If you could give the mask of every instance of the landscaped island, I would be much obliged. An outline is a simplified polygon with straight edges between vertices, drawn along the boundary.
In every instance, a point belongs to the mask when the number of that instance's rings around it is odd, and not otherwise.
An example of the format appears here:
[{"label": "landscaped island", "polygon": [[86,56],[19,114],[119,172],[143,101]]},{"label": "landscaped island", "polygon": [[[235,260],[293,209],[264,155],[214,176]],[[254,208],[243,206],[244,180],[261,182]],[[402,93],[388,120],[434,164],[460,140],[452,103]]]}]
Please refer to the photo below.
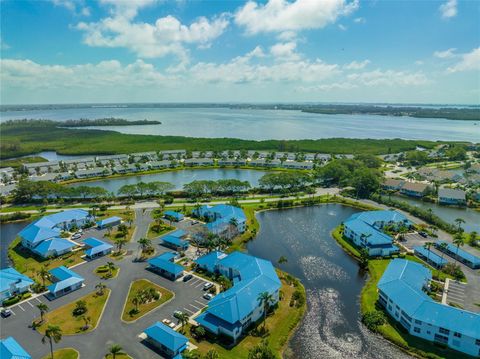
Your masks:
[{"label": "landscaped island", "polygon": [[148,120],[136,120],[132,121],[124,119],[116,118],[111,117],[111,118],[90,119],[68,120],[64,122],[54,122],[58,125],[62,127],[78,127],[101,126],[124,126],[147,125],[151,125],[162,124],[162,121]]}]

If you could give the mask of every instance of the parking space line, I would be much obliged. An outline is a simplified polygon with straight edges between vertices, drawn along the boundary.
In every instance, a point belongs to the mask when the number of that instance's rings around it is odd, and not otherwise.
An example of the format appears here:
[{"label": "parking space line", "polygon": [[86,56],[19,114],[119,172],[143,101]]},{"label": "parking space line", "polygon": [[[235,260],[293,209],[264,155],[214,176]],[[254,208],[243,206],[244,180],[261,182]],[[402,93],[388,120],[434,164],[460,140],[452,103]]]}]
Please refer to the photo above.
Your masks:
[{"label": "parking space line", "polygon": [[464,302],[464,298],[459,296],[455,296],[449,295],[447,296],[447,300],[452,300]]},{"label": "parking space line", "polygon": [[35,301],[36,300],[40,303],[41,303],[43,302],[39,300],[38,297],[35,297]]},{"label": "parking space line", "polygon": [[198,282],[201,280],[198,279],[196,280],[195,280],[189,284],[192,286],[198,284]]},{"label": "parking space line", "polygon": [[30,302],[30,301],[25,302],[28,304],[33,308],[34,307]]},{"label": "parking space line", "polygon": [[197,300],[194,300],[195,302],[203,306],[207,305],[206,304],[206,303],[201,302]]},{"label": "parking space line", "polygon": [[16,305],[23,311],[25,311],[25,310],[20,304]]},{"label": "parking space line", "polygon": [[195,288],[200,288],[198,287],[204,286],[204,284],[202,281],[201,283],[195,286]]},{"label": "parking space line", "polygon": [[196,313],[184,307],[183,309],[188,312],[192,314]]},{"label": "parking space line", "polygon": [[199,310],[201,310],[201,308],[199,308],[196,306],[190,303],[187,305],[189,305],[194,308],[198,311]]}]

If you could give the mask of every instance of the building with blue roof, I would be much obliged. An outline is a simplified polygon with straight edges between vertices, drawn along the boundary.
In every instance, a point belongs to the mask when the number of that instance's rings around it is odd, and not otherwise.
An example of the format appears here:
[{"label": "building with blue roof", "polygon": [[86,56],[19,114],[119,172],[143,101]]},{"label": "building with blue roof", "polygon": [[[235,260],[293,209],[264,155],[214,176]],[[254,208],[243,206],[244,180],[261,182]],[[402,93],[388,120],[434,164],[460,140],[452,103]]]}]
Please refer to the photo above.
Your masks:
[{"label": "building with blue roof", "polygon": [[475,357],[480,356],[480,314],[453,307],[436,302],[423,291],[429,289],[429,283],[432,278],[431,271],[422,265],[412,261],[397,258],[390,262],[377,286],[379,294],[379,302],[393,318],[397,321],[412,335],[426,340],[444,345]]},{"label": "building with blue roof", "polygon": [[200,268],[209,272],[213,273],[216,271],[216,267],[220,260],[228,256],[224,253],[220,251],[213,251],[200,257],[194,261],[197,265]]},{"label": "building with blue roof", "polygon": [[382,211],[369,211],[357,213],[349,217],[344,223],[344,236],[352,240],[359,247],[367,249],[370,256],[388,256],[399,252],[399,248],[393,244],[393,238],[382,231],[387,226],[392,226],[396,227],[405,226],[410,226],[411,222],[402,214],[396,211],[386,210]]},{"label": "building with blue roof", "polygon": [[93,237],[91,237],[86,239],[82,242],[84,243],[86,248],[85,253],[87,257],[91,259],[103,256],[108,254],[112,252],[113,246],[110,244]]},{"label": "building with blue roof", "polygon": [[45,216],[33,222],[18,233],[22,240],[22,245],[44,258],[52,256],[57,256],[71,251],[75,245],[67,240],[59,237],[62,231],[69,230],[74,227],[81,228],[90,222],[92,218],[87,211],[79,209],[72,209],[57,213]]},{"label": "building with blue roof", "polygon": [[28,352],[11,336],[0,340],[0,358],[5,359],[30,359],[32,358]]},{"label": "building with blue roof", "polygon": [[164,217],[169,220],[178,222],[184,219],[184,215],[182,213],[170,210],[168,210],[164,212]]},{"label": "building with blue roof", "polygon": [[187,249],[189,245],[189,242],[184,239],[187,235],[186,231],[182,230],[176,230],[172,232],[165,235],[159,238],[162,240],[162,245],[175,250],[178,251],[182,250],[183,251]]},{"label": "building with blue roof", "polygon": [[0,270],[0,305],[4,301],[18,294],[24,293],[30,290],[31,285],[33,285],[34,281],[28,277],[20,273],[12,267],[8,267]]},{"label": "building with blue roof", "polygon": [[439,269],[445,266],[448,262],[448,261],[437,254],[426,248],[422,246],[417,246],[413,248],[414,250],[414,254],[434,267],[438,269]]},{"label": "building with blue roof", "polygon": [[281,283],[271,262],[239,252],[235,252],[220,259],[215,266],[215,272],[222,274],[233,281],[234,285],[228,290],[217,295],[210,301],[207,309],[195,319],[197,323],[213,334],[228,336],[235,341],[253,324],[263,316],[264,306],[259,303],[258,298],[261,293],[266,292],[272,295],[273,299],[269,304],[274,305],[278,302]]},{"label": "building with blue roof", "polygon": [[[480,258],[462,249],[451,243],[439,241],[435,242],[435,246],[438,250],[443,252],[455,259],[471,268],[476,269],[480,268]],[[442,246],[442,242],[446,244],[446,246]]]},{"label": "building with blue roof", "polygon": [[56,298],[60,297],[73,291],[81,288],[84,282],[84,278],[79,275],[75,272],[69,269],[64,266],[60,266],[49,271],[52,277],[53,284],[49,285],[47,288],[51,297]]},{"label": "building with blue roof", "polygon": [[118,225],[121,224],[122,220],[123,219],[117,216],[113,216],[99,221],[98,220],[96,224],[99,229],[110,228]]},{"label": "building with blue roof", "polygon": [[246,229],[246,216],[243,210],[238,207],[226,204],[220,204],[213,206],[205,205],[193,210],[194,215],[200,218],[205,218],[208,222],[206,225],[207,230],[217,235],[229,235],[229,230],[234,222],[237,231],[242,234]]},{"label": "building with blue roof", "polygon": [[166,252],[156,257],[149,259],[148,262],[150,266],[150,269],[171,280],[175,280],[179,278],[183,275],[184,268],[180,265],[179,265],[174,262],[175,254],[170,252]]},{"label": "building with blue roof", "polygon": [[160,351],[162,355],[166,356],[168,358],[182,358],[181,353],[187,349],[188,342],[188,338],[160,322],[156,322],[156,323],[145,330],[144,332],[146,335],[146,342],[154,347]]}]

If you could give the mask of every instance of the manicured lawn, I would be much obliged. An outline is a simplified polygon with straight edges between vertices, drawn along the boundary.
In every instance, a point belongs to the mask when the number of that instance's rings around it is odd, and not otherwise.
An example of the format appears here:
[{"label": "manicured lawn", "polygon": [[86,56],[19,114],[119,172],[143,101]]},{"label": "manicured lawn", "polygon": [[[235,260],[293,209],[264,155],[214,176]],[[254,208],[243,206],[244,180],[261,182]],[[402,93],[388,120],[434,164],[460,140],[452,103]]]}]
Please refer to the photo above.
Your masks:
[{"label": "manicured lawn", "polygon": [[[54,359],[75,359],[79,358],[79,353],[75,349],[69,348],[66,348],[62,349],[56,350],[52,353],[54,354]],[[41,359],[50,359],[51,355],[49,354],[45,356]]]},{"label": "manicured lawn", "polygon": [[94,270],[94,274],[98,276],[100,278],[106,280],[116,278],[120,270],[120,269],[117,265],[111,272],[111,276],[109,275],[109,271],[103,271],[103,269],[106,269],[106,266],[102,266],[104,265],[98,267]]},{"label": "manicured lawn", "polygon": [[[79,299],[85,301],[88,309],[86,313],[77,317],[73,316],[72,312],[76,306],[76,301],[69,303],[46,314],[44,322],[37,330],[43,334],[48,324],[57,325],[61,328],[63,335],[69,335],[85,333],[92,331],[97,325],[104,307],[110,294],[110,290],[108,288],[104,290],[104,295],[99,295],[95,292],[90,293]],[[81,327],[85,325],[83,318],[83,316],[90,317],[89,329],[82,331]],[[35,320],[40,320],[40,317]]]},{"label": "manicured lawn", "polygon": [[[306,304],[298,308],[295,306],[290,306],[290,299],[297,288],[304,293],[304,289],[301,284],[297,287],[288,284],[283,277],[285,273],[278,272],[282,279],[282,286],[281,290],[284,295],[283,299],[279,302],[279,306],[271,316],[267,317],[266,326],[269,332],[266,338],[270,346],[275,353],[282,353],[290,336],[302,318],[306,307]],[[250,349],[261,342],[261,337],[248,336],[239,342],[236,346],[229,350],[218,344],[207,340],[198,341],[191,336],[188,327],[185,334],[190,337],[192,343],[197,346],[200,353],[204,354],[211,349],[215,349],[218,353],[220,358],[225,359],[247,358]],[[259,324],[260,328],[264,324]]]},{"label": "manicured lawn", "polygon": [[[412,352],[425,357],[434,358],[446,358],[450,359],[465,358],[471,358],[456,351],[448,349],[443,349],[434,345],[429,342],[413,336],[408,333],[394,320],[387,315],[388,320],[387,324],[383,325],[378,328],[379,333],[389,340],[408,351]],[[386,259],[369,260],[369,278],[361,293],[361,312],[364,313],[373,310],[378,309],[376,305],[378,298],[377,285],[387,266],[390,260]],[[407,255],[406,259],[418,261],[415,257]]]},{"label": "manicured lawn", "polygon": [[[122,315],[122,320],[129,322],[133,321],[141,317],[164,303],[172,298],[174,294],[170,291],[149,281],[145,279],[140,279],[132,282],[130,288],[125,304]],[[133,305],[132,300],[139,291],[143,290],[153,288],[160,293],[160,297],[158,300],[143,304],[139,305],[137,314],[132,312],[135,308],[134,303]]]},{"label": "manicured lawn", "polygon": [[347,238],[343,236],[342,229],[340,225],[333,230],[331,234],[333,237],[342,248],[353,256],[357,258],[360,258],[360,252],[357,246],[353,243]]},{"label": "manicured lawn", "polygon": [[42,280],[38,276],[37,272],[42,266],[46,265],[48,270],[52,269],[59,266],[63,266],[70,267],[84,261],[81,257],[85,254],[81,250],[69,253],[53,259],[44,259],[38,256],[26,249],[22,246],[20,237],[17,237],[11,244],[9,247],[9,256],[13,263],[15,268],[20,272],[25,274],[38,282],[42,283]]},{"label": "manicured lawn", "polygon": [[161,227],[159,232],[155,231],[154,228],[155,228],[157,224],[154,222],[152,222],[149,227],[147,237],[151,239],[157,238],[158,237],[169,232],[174,230],[176,228],[172,226],[171,226],[166,223],[161,222],[163,223],[159,226]]}]

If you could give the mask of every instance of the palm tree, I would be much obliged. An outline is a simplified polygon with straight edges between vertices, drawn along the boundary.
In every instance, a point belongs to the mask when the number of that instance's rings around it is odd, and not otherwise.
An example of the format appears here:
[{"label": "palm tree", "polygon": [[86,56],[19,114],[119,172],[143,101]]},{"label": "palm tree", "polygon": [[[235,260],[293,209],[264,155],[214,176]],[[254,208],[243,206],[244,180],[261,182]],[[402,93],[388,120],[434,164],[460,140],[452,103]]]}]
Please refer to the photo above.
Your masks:
[{"label": "palm tree", "polygon": [[113,359],[117,358],[116,357],[116,355],[123,354],[123,348],[118,344],[113,344],[109,347],[109,351],[108,354],[110,354],[112,358]]},{"label": "palm tree", "polygon": [[464,224],[465,222],[465,220],[461,218],[456,218],[454,222],[457,224],[457,228],[458,232],[462,232],[463,230],[461,226],[461,224]]},{"label": "palm tree", "polygon": [[465,242],[464,241],[463,236],[459,233],[454,237],[453,242],[453,244],[456,245],[457,249],[456,251],[455,260],[457,260],[458,256],[458,251],[460,246],[463,246]]},{"label": "palm tree", "polygon": [[441,242],[438,247],[439,247],[439,248],[441,252],[441,256],[442,260],[444,258],[444,254],[447,248],[448,248],[448,244],[445,242]]},{"label": "palm tree", "polygon": [[97,288],[97,294],[99,295],[103,295],[104,293],[105,288],[106,290],[106,285],[102,284],[104,283],[99,282],[95,287],[96,290]]},{"label": "palm tree", "polygon": [[184,327],[188,322],[189,320],[189,315],[187,313],[183,313],[179,315],[178,318],[181,324],[181,330],[183,333]]},{"label": "palm tree", "polygon": [[287,257],[286,257],[282,255],[279,259],[278,262],[279,265],[285,263],[289,262],[288,261]]},{"label": "palm tree", "polygon": [[236,229],[234,230],[238,230],[238,221],[236,217],[232,217],[229,222],[229,237],[232,238],[232,234],[231,229],[234,228]]},{"label": "palm tree", "polygon": [[435,243],[431,242],[425,242],[423,246],[427,251],[427,262],[430,262],[429,258],[430,252],[430,250],[431,246]]},{"label": "palm tree", "polygon": [[138,240],[139,248],[141,249],[142,253],[146,251],[147,249],[151,248],[152,241],[150,239],[146,238],[141,238]]},{"label": "palm tree", "polygon": [[45,321],[44,320],[44,314],[49,311],[49,308],[45,303],[41,303],[36,306],[39,309],[41,318],[41,322]]},{"label": "palm tree", "polygon": [[51,359],[55,358],[54,357],[53,352],[53,342],[57,343],[61,341],[62,337],[62,331],[59,326],[53,325],[48,325],[47,330],[46,328],[45,333],[41,340],[43,344],[47,343],[48,340],[50,347]]},{"label": "palm tree", "polygon": [[265,291],[265,292],[260,293],[257,298],[257,301],[261,304],[259,305],[263,305],[263,329],[265,329],[266,319],[267,312],[271,302],[273,301],[273,297],[269,292]]},{"label": "palm tree", "polygon": [[123,247],[127,242],[128,241],[124,238],[120,238],[116,240],[117,251],[120,252],[121,252],[121,251]]},{"label": "palm tree", "polygon": [[212,349],[208,351],[205,356],[205,359],[218,359],[220,358],[218,352],[216,350]]},{"label": "palm tree", "polygon": [[114,271],[116,268],[115,264],[112,262],[107,262],[106,266],[107,266],[109,273],[110,276],[112,276],[113,269]]},{"label": "palm tree", "polygon": [[50,278],[50,274],[47,268],[48,267],[44,265],[37,271],[37,275],[42,279],[42,284],[45,288],[46,280]]},{"label": "palm tree", "polygon": [[472,231],[470,234],[470,244],[473,246],[477,245],[476,244],[477,239],[478,237],[478,233],[476,231]]}]

